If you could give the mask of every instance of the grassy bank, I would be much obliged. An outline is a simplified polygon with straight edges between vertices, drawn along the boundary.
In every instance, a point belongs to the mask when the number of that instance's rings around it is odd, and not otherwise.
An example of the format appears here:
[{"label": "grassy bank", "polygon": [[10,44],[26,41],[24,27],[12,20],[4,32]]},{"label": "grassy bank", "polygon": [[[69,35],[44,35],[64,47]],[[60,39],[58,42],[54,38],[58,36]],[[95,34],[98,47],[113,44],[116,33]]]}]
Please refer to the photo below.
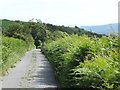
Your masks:
[{"label": "grassy bank", "polygon": [[23,56],[25,52],[34,48],[35,48],[34,44],[32,42],[30,43],[26,43],[25,41],[18,39],[10,37],[2,37],[2,62],[0,66],[2,66],[2,71],[0,71],[0,75],[5,75],[9,68],[14,67],[14,64],[19,61],[20,61],[21,57]]}]

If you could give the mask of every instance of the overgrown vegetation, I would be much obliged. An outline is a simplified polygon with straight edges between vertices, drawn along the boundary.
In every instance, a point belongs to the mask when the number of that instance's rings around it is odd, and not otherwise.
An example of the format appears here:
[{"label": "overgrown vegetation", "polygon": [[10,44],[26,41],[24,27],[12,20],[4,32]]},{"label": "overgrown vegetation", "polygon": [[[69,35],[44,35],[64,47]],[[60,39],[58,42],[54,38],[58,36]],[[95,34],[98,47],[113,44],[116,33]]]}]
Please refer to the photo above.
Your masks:
[{"label": "overgrown vegetation", "polygon": [[59,84],[61,88],[95,88],[106,89],[111,88],[116,89],[120,88],[120,62],[118,58],[119,51],[117,50],[119,49],[118,38],[117,36],[107,36],[109,37],[103,36],[102,38],[88,37],[86,35],[80,36],[76,35],[72,35],[64,38],[56,39],[58,40],[47,43],[44,43],[43,47],[42,48],[43,53],[45,54],[48,59],[52,64],[55,71],[55,73],[58,78]]},{"label": "overgrown vegetation", "polygon": [[2,71],[2,47],[1,49],[2,45],[2,27],[1,29],[2,25],[2,22],[0,20],[0,71]]},{"label": "overgrown vegetation", "polygon": [[47,30],[48,30],[52,32],[56,31],[57,30],[68,33],[69,35],[74,34],[78,34],[79,36],[85,34],[89,36],[93,36],[94,35],[98,37],[102,37],[102,35],[100,34],[94,33],[89,31],[85,31],[85,30],[76,26],[74,27],[58,26],[50,24],[47,24],[43,23],[47,26]]},{"label": "overgrown vegetation", "polygon": [[114,35],[106,36],[101,34],[93,33],[77,27],[78,26],[72,27],[58,26],[50,24],[42,23],[38,20],[36,21],[38,22],[33,22],[32,20],[28,22],[16,21],[2,20],[3,24],[2,27],[3,31],[3,35],[2,39],[3,43],[2,48],[2,59],[3,59],[0,63],[1,66],[3,66],[3,75],[9,69],[7,68],[13,67],[16,62],[20,60],[20,58],[26,51],[31,49],[35,47],[34,46],[35,44],[36,48],[42,48],[42,51],[51,63],[55,72],[55,74],[59,82],[59,87],[64,88],[80,88],[111,89],[109,88],[116,89],[120,89],[120,65],[119,56],[120,50],[119,52],[120,45],[119,41],[118,36]]},{"label": "overgrown vegetation", "polygon": [[28,43],[22,40],[13,38],[11,37],[2,37],[2,66],[1,64],[2,68],[2,71],[0,71],[0,75],[5,75],[9,68],[14,67],[14,64],[19,61],[20,61],[21,57],[23,56],[25,52],[34,48],[36,47],[32,44],[34,43]]},{"label": "overgrown vegetation", "polygon": [[39,22],[39,20],[36,20],[36,22],[34,22],[34,19],[29,21],[30,22],[23,22],[18,20],[14,21],[12,21],[4,19],[3,21],[2,19],[2,30],[3,36],[13,37],[16,38],[24,40],[29,42],[33,39],[32,38],[34,39],[34,43],[36,46],[37,47],[41,45],[42,43],[43,42],[47,40],[47,41],[50,40],[55,40],[57,38],[64,37],[61,35],[66,34],[70,35],[74,34],[78,34],[79,36],[85,34],[89,36],[89,37],[94,36],[99,37],[103,36],[101,34],[93,33],[89,31],[85,31],[84,29],[78,28],[77,26],[73,27],[70,27],[60,26],[49,24]]}]

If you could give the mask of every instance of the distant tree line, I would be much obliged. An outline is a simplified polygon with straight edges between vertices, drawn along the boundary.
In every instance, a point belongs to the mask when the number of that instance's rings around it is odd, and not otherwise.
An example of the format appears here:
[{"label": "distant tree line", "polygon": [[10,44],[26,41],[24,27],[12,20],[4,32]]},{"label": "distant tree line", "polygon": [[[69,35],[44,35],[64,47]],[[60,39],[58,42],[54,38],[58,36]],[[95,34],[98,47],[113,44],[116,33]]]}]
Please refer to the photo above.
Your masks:
[{"label": "distant tree line", "polygon": [[[34,42],[34,43],[36,46],[36,47],[40,46],[41,42],[52,40],[56,40],[58,38],[73,34],[78,34],[79,36],[85,34],[89,36],[90,37],[94,36],[97,37],[102,37],[102,34],[99,34],[88,31],[85,31],[85,30],[78,27],[77,26],[73,27],[68,27],[61,25],[63,26],[59,26],[51,24],[42,23],[40,19],[36,19],[34,20],[34,19],[27,21],[29,22],[25,22],[18,20],[13,21],[11,20],[3,19],[2,22],[3,23],[2,30],[3,36],[13,37],[16,38],[24,40],[27,42],[35,41]],[[36,23],[35,21],[36,20]]]}]

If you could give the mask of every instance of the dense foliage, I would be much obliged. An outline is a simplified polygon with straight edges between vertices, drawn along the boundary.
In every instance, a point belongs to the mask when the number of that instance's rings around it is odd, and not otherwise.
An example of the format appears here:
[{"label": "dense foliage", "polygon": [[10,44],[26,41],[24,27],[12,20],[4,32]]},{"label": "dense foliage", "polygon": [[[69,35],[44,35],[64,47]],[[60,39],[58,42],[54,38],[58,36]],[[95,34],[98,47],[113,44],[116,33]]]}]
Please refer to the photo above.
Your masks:
[{"label": "dense foliage", "polygon": [[36,47],[34,46],[33,42],[29,43],[26,42],[22,40],[13,38],[11,37],[2,37],[2,61],[1,65],[2,67],[2,71],[0,71],[0,75],[5,75],[5,74],[10,67],[14,67],[14,64],[19,61],[26,51],[30,50]]},{"label": "dense foliage", "polygon": [[63,26],[64,25],[60,26],[49,24],[45,24],[47,28],[47,30],[51,31],[52,32],[57,30],[68,33],[69,35],[74,34],[82,35],[85,34],[89,36],[93,36],[96,35],[97,37],[101,37],[103,35],[95,33],[89,31],[85,31],[85,30],[76,26],[75,27],[71,27]]},{"label": "dense foliage", "polygon": [[44,53],[53,66],[54,70],[59,82],[60,87],[65,88],[100,88],[102,89],[113,88],[115,89],[119,87],[120,89],[120,62],[118,58],[118,52],[119,54],[118,48],[119,50],[118,37],[116,36],[110,36],[106,37],[104,36],[101,38],[97,38],[87,37],[85,34],[84,36],[72,35],[73,36],[68,36],[64,38],[61,38],[55,41],[44,43],[43,47],[42,48],[43,53]]},{"label": "dense foliage", "polygon": [[2,41],[1,43],[2,40],[0,35],[0,71],[2,71],[2,47],[1,49],[2,45]]},{"label": "dense foliage", "polygon": [[27,42],[33,42],[34,40],[34,44],[37,46],[41,45],[40,44],[40,41],[44,41],[45,39],[46,34],[45,31],[45,26],[43,24],[31,22],[24,22],[18,21],[20,22],[16,21],[2,21],[3,23],[2,22],[3,25],[2,30],[3,28],[2,33],[3,31],[3,36],[13,37],[16,38],[21,39]]},{"label": "dense foliage", "polygon": [[0,72],[0,73],[4,75],[8,68],[13,67],[16,62],[20,60],[21,56],[28,50],[34,48],[34,44],[37,48],[41,47],[42,51],[51,63],[54,69],[55,73],[56,76],[59,82],[59,87],[64,88],[91,88],[110,89],[108,88],[116,89],[120,89],[120,65],[119,56],[120,50],[119,52],[120,45],[119,41],[118,36],[113,35],[109,36],[101,35],[102,34],[93,33],[77,27],[78,26],[72,27],[59,26],[55,25],[42,23],[38,19],[35,23],[31,20],[28,22],[24,22],[17,20],[18,21],[2,20],[2,24],[3,35],[2,39],[3,43],[2,48],[2,59],[4,59],[0,62],[0,66],[4,67],[2,72]]},{"label": "dense foliage", "polygon": [[[43,42],[47,40],[48,40],[48,36],[49,34],[49,39],[52,40],[53,40],[53,38],[55,39],[59,37],[61,37],[60,33],[61,34],[66,33],[70,35],[73,34],[78,34],[79,36],[85,34],[89,36],[94,36],[99,37],[103,36],[101,34],[93,33],[89,31],[84,31],[86,30],[76,27],[78,26],[72,27],[59,26],[55,25],[49,24],[39,22],[39,20],[36,20],[36,22],[34,22],[34,19],[29,21],[30,22],[23,22],[18,20],[16,21],[12,21],[4,19],[3,21],[2,19],[2,25],[3,23],[2,28],[4,37],[5,36],[12,37],[25,40],[26,41],[30,42],[32,39],[33,37],[34,41],[34,42],[37,48],[40,44],[41,46],[41,42]],[[54,32],[54,36],[53,34]]]}]

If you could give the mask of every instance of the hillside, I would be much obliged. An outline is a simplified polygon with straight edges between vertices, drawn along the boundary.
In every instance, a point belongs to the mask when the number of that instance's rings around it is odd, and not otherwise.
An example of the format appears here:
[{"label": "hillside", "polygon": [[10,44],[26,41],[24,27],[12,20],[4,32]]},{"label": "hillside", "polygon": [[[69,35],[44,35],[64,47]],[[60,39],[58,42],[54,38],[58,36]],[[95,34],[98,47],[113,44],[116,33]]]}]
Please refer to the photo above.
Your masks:
[{"label": "hillside", "polygon": [[[85,34],[89,36],[92,36],[97,35],[95,36],[100,37],[103,35],[95,33],[88,31],[84,30],[86,29],[79,28],[75,26],[76,27],[72,27],[60,26],[47,23],[43,23],[43,24],[45,27],[45,29],[51,31],[51,32],[58,31],[66,32],[68,34],[76,34],[81,35]],[[3,19],[4,20],[0,20],[2,21],[2,25],[3,31],[5,27],[6,28],[11,24],[19,23],[20,24],[24,24],[28,23],[28,24],[32,22],[33,21],[29,22],[25,22],[17,20],[15,21]],[[42,23],[37,22],[33,22],[33,23],[40,24]]]},{"label": "hillside", "polygon": [[118,24],[116,23],[113,24],[109,24],[103,25],[89,26],[82,26],[79,28],[84,28],[85,30],[90,31],[101,34],[106,34],[115,33],[113,32],[118,33]]}]

